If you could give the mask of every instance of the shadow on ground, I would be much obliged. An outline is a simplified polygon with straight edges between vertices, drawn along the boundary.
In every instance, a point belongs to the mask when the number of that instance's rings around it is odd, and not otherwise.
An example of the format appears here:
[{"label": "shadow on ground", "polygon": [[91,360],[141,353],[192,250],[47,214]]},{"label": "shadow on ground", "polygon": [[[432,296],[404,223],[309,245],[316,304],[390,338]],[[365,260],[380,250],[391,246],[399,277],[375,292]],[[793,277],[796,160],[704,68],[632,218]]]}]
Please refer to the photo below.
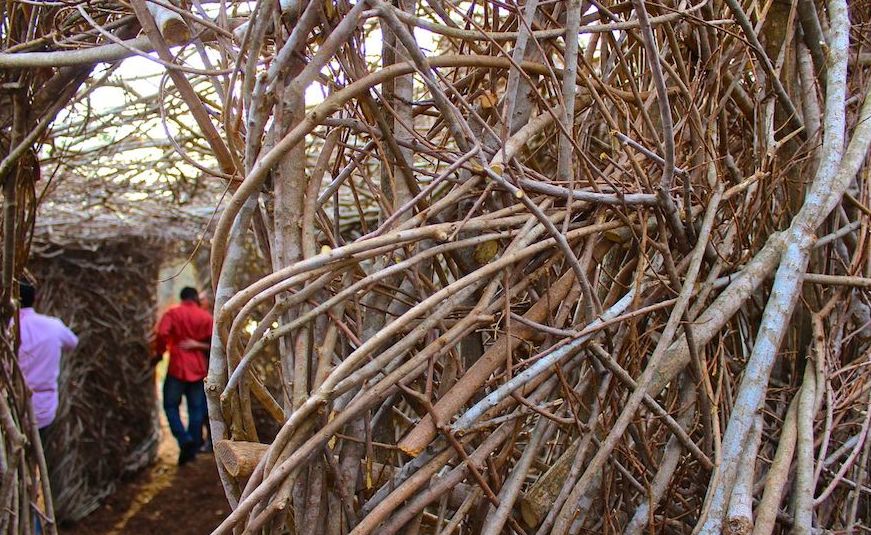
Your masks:
[{"label": "shadow on ground", "polygon": [[230,512],[216,470],[214,457],[210,454],[200,454],[195,461],[181,467],[176,466],[178,450],[170,436],[160,446],[158,462],[130,481],[119,483],[118,489],[98,510],[74,525],[61,526],[60,535],[202,535],[210,533]]}]

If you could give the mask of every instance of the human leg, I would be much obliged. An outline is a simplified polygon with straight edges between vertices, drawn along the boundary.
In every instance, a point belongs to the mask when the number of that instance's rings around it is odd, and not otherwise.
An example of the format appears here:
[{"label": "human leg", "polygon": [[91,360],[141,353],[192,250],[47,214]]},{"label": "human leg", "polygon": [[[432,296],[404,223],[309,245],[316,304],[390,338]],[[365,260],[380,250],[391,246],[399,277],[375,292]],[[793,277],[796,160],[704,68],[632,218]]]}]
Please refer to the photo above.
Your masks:
[{"label": "human leg", "polygon": [[203,452],[210,453],[213,451],[213,445],[212,443],[210,426],[207,400],[205,400],[203,405],[203,426],[202,430],[204,439],[203,441],[203,445],[199,450]]},{"label": "human leg", "polygon": [[204,418],[203,429],[204,443],[200,450],[202,452],[209,453],[213,452],[213,445],[211,437],[211,433],[208,416],[207,406],[204,412]]},{"label": "human leg", "polygon": [[170,428],[173,435],[177,440],[180,447],[192,441],[181,420],[179,407],[185,390],[185,386],[183,382],[171,376],[167,376],[164,382],[163,389],[163,405]]},{"label": "human leg", "polygon": [[197,451],[202,446],[203,440],[203,425],[206,408],[206,401],[203,380],[186,383],[186,396],[189,420],[188,433],[192,439]]}]

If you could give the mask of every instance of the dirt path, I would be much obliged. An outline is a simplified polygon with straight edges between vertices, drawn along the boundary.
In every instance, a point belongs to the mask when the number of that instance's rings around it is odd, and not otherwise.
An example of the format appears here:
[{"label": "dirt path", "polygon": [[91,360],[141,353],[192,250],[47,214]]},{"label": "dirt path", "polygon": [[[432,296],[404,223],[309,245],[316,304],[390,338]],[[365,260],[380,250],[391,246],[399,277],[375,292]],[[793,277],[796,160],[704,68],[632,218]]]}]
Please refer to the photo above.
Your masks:
[{"label": "dirt path", "polygon": [[214,463],[214,457],[210,454],[200,454],[194,462],[181,467],[177,467],[178,446],[165,429],[157,463],[130,481],[121,483],[115,493],[96,511],[75,525],[61,527],[60,533],[64,535],[201,535],[210,533],[229,512]]}]

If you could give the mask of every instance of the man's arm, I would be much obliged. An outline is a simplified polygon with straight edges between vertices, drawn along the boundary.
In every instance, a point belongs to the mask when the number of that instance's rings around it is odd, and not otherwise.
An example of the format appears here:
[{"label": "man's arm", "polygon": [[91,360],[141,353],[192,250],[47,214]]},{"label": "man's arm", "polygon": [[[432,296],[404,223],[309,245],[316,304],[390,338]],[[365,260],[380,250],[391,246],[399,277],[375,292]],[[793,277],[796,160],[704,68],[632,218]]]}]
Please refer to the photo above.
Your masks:
[{"label": "man's arm", "polygon": [[210,350],[210,343],[208,343],[192,339],[186,339],[179,342],[178,347],[182,349],[191,350]]},{"label": "man's arm", "polygon": [[60,325],[59,334],[62,350],[66,351],[70,351],[74,350],[77,346],[79,341],[77,336],[73,332],[72,330],[62,323]]},{"label": "man's arm", "polygon": [[155,330],[154,353],[152,360],[152,365],[155,365],[160,362],[166,350],[172,329],[172,321],[169,313],[167,311],[161,318]]},{"label": "man's arm", "polygon": [[201,330],[198,333],[203,335],[196,339],[189,338],[179,342],[178,347],[188,350],[199,350],[205,352],[207,358],[211,348],[211,343],[213,324],[211,314],[205,313],[204,318],[200,318],[205,320],[200,325]]}]

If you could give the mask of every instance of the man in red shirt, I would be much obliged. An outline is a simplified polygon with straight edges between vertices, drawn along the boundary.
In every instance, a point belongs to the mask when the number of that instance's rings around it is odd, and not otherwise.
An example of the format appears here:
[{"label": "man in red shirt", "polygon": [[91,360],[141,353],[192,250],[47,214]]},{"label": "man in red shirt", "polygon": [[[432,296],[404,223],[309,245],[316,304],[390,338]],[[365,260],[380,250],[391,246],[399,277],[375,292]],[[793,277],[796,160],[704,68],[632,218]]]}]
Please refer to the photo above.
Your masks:
[{"label": "man in red shirt", "polygon": [[[181,303],[166,311],[157,325],[154,364],[161,360],[165,351],[169,350],[170,359],[163,390],[163,404],[170,428],[180,447],[179,465],[192,461],[203,442],[202,429],[206,412],[206,402],[203,380],[207,374],[207,358],[204,350],[210,342],[212,330],[212,316],[199,306],[199,295],[196,289],[186,286],[180,293]],[[186,399],[188,410],[188,426],[186,430],[181,420],[179,408],[183,395]]]}]

